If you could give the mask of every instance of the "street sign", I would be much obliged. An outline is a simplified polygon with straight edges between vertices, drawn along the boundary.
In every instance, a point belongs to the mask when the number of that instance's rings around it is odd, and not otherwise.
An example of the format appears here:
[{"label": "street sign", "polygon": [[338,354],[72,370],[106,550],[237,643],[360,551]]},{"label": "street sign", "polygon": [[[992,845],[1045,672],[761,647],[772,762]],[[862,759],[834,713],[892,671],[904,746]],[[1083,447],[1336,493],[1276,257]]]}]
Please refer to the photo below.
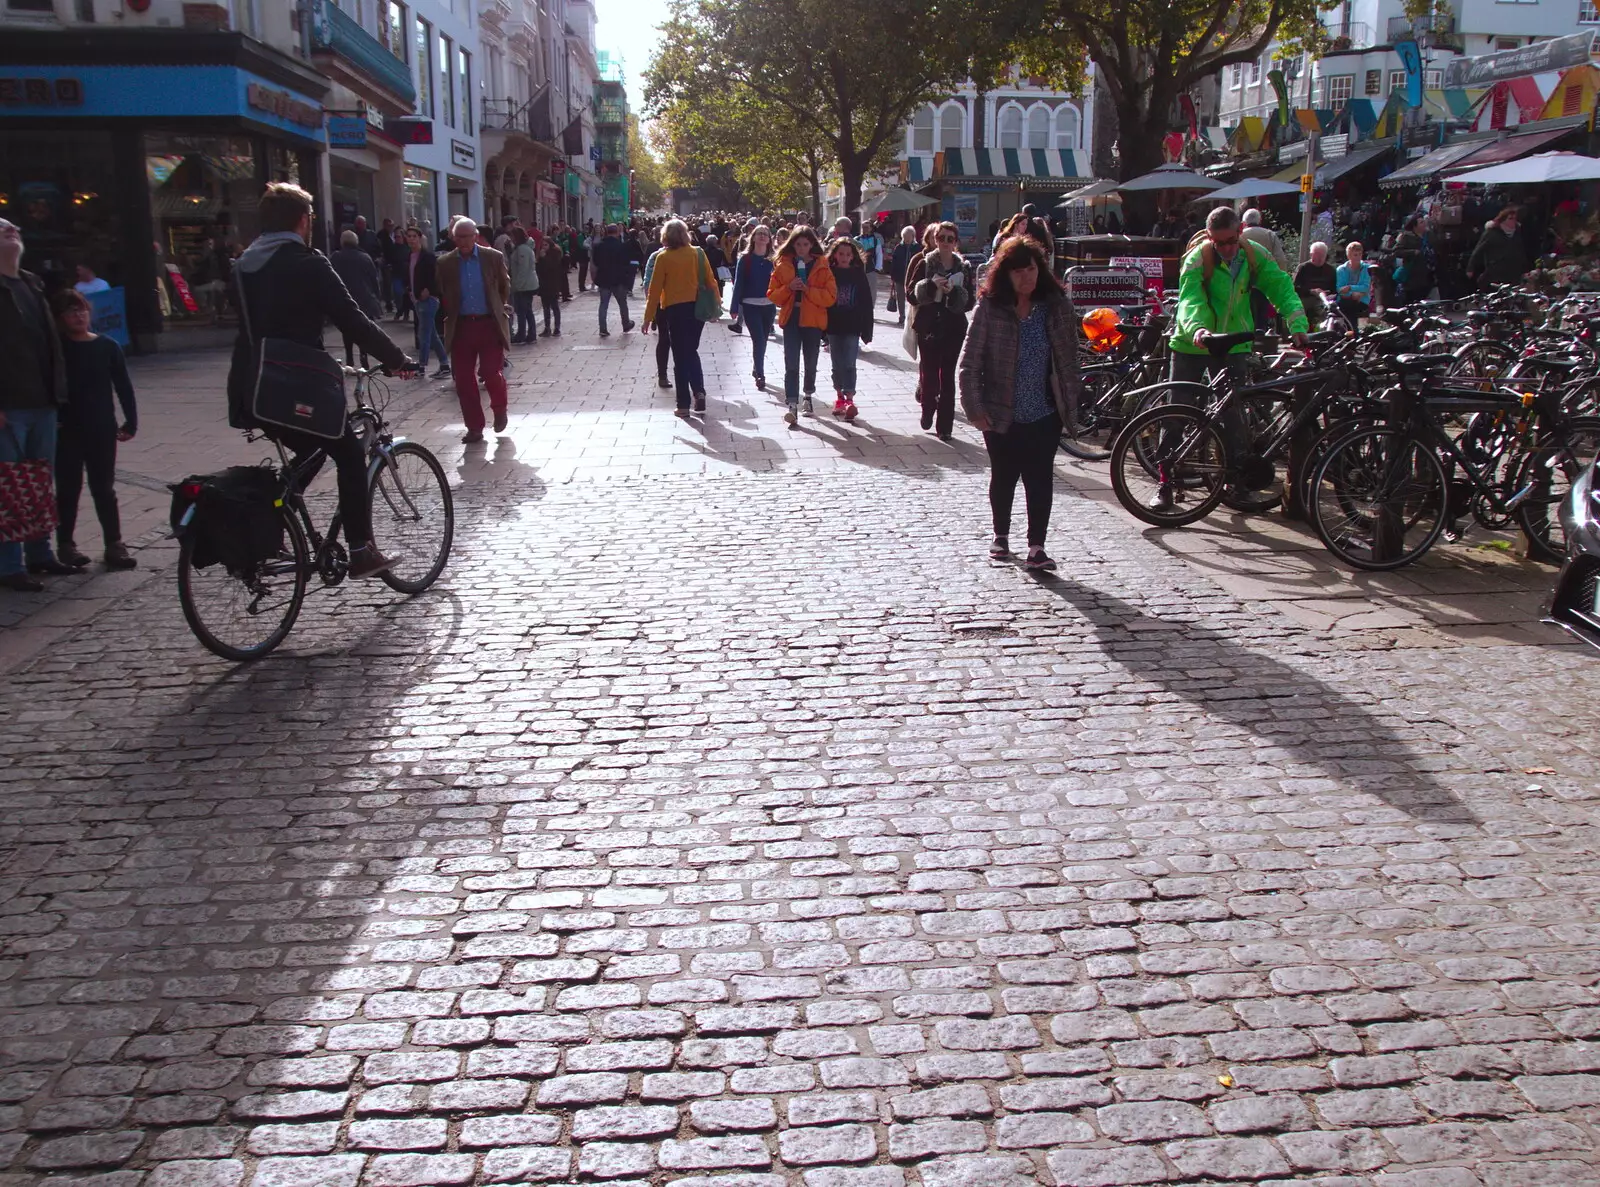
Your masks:
[{"label": "street sign", "polygon": [[567,168],[566,161],[559,159],[553,159],[550,166],[550,174],[553,179],[561,179],[566,172]]},{"label": "street sign", "polygon": [[1306,173],[1308,174],[1302,174],[1299,180],[1300,190],[1302,194],[1308,194],[1314,192],[1314,174]]}]

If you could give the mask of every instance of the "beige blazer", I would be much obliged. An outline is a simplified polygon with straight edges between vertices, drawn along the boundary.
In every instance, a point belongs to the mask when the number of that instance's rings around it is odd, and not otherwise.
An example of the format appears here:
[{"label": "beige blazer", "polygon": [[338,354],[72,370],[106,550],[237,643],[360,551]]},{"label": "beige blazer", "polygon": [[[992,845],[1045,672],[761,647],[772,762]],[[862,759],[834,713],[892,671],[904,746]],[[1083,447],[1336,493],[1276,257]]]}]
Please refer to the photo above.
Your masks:
[{"label": "beige blazer", "polygon": [[[510,278],[505,256],[497,250],[478,245],[488,310],[494,317],[503,346],[509,350],[511,336],[507,307],[510,291]],[[452,250],[439,256],[436,263],[437,282],[444,319],[443,340],[447,351],[451,348],[459,317],[461,303],[459,251]]]}]

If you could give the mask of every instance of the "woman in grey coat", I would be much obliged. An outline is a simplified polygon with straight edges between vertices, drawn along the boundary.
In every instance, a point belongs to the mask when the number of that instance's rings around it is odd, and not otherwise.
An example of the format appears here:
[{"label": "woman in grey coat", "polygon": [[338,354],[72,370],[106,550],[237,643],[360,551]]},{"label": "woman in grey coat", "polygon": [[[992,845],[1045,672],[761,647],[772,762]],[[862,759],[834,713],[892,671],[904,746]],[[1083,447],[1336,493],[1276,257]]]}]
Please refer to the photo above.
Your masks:
[{"label": "woman in grey coat", "polygon": [[1057,565],[1043,550],[1053,499],[1054,459],[1063,426],[1078,395],[1077,316],[1039,246],[1026,238],[1005,239],[987,271],[960,357],[957,376],[962,408],[972,425],[982,431],[991,462],[990,498],[994,535],[989,555],[997,561],[1012,558],[1009,542],[1012,506],[1019,477],[1024,487],[1028,522],[1026,568],[1052,571]]},{"label": "woman in grey coat", "polygon": [[[381,279],[373,257],[361,249],[359,235],[354,230],[346,230],[340,236],[340,248],[329,257],[331,265],[362,312],[375,323],[383,317],[380,294]],[[346,334],[344,340],[347,365],[353,365],[358,343]],[[369,365],[367,351],[359,349],[361,365],[364,369]]]}]

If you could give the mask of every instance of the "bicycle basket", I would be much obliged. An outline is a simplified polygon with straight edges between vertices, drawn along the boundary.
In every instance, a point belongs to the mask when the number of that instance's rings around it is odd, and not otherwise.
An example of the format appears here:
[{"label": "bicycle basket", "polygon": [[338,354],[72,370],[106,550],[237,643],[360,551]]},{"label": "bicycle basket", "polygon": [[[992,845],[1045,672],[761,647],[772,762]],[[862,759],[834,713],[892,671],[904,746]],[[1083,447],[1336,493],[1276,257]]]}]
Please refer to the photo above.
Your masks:
[{"label": "bicycle basket", "polygon": [[198,569],[221,563],[232,571],[243,571],[283,552],[284,528],[279,502],[284,484],[275,470],[265,466],[234,466],[215,474],[191,476],[169,488],[174,492],[169,518],[175,536],[192,538],[191,564]]}]

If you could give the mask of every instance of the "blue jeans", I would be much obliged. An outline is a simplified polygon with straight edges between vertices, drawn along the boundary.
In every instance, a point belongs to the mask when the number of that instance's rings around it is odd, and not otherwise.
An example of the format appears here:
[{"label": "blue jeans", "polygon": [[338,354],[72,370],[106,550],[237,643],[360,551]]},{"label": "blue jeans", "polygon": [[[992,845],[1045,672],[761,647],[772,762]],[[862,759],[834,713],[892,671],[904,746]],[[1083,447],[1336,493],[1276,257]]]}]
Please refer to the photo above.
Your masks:
[{"label": "blue jeans", "polygon": [[753,377],[761,379],[765,378],[764,364],[768,342],[772,333],[776,314],[776,306],[771,304],[755,304],[747,301],[741,303],[741,312],[751,340],[753,363]]},{"label": "blue jeans", "polygon": [[668,323],[676,393],[676,404],[679,409],[688,409],[691,405],[691,395],[705,392],[705,382],[698,350],[704,323],[696,316],[694,300],[666,306],[659,316]]},{"label": "blue jeans", "polygon": [[449,361],[437,329],[436,318],[439,302],[438,297],[428,297],[417,301],[415,326],[417,346],[420,366],[425,368],[429,362],[430,344],[437,344],[437,354],[442,367]]},{"label": "blue jeans", "polygon": [[860,338],[854,333],[828,333],[833,385],[838,392],[854,395],[857,381],[857,360],[860,348]]},{"label": "blue jeans", "polygon": [[611,287],[596,286],[599,293],[599,326],[601,330],[607,330],[607,316],[611,299],[616,299],[624,331],[631,329],[633,324],[629,316],[628,287],[621,285]]},{"label": "blue jeans", "polygon": [[[51,407],[46,409],[9,410],[4,413],[7,427],[0,429],[0,464],[34,460],[45,460],[54,464],[59,410]],[[48,532],[25,542],[0,542],[0,577],[8,577],[26,572],[26,564],[47,562],[54,559]]]},{"label": "blue jeans", "polygon": [[799,314],[796,310],[790,323],[783,326],[783,338],[785,361],[785,399],[790,406],[798,405],[801,391],[801,366],[802,354],[804,359],[804,392],[809,396],[814,392],[817,364],[823,333],[821,329],[800,326],[798,322]]}]

